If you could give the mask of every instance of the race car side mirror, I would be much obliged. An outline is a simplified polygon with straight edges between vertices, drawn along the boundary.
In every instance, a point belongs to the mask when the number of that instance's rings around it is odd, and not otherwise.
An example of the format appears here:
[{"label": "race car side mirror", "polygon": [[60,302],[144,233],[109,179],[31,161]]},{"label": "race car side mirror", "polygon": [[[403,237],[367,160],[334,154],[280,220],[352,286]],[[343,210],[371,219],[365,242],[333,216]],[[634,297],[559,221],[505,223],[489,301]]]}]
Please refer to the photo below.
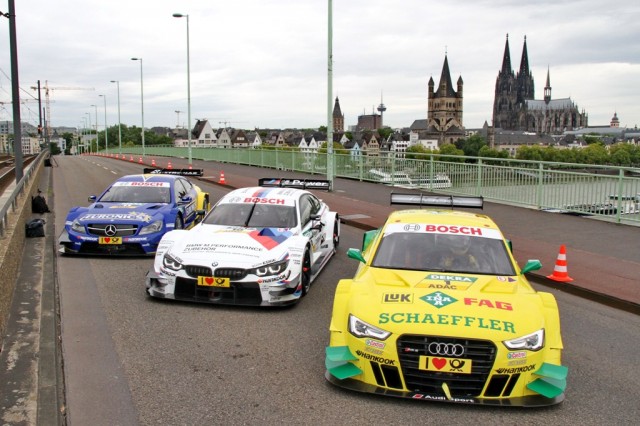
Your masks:
[{"label": "race car side mirror", "polygon": [[97,200],[97,196],[93,195],[92,195],[88,197],[88,201],[91,202],[95,202]]},{"label": "race car side mirror", "polygon": [[192,197],[188,196],[185,196],[181,198],[179,202],[181,204],[187,204],[191,202],[193,200]]},{"label": "race car side mirror", "polygon": [[366,263],[366,259],[363,256],[361,251],[357,249],[353,248],[349,248],[347,251],[347,256],[350,258],[355,259],[361,262],[362,263]]},{"label": "race car side mirror", "polygon": [[540,261],[538,260],[528,260],[524,267],[522,268],[521,273],[522,274],[541,269],[542,265]]}]

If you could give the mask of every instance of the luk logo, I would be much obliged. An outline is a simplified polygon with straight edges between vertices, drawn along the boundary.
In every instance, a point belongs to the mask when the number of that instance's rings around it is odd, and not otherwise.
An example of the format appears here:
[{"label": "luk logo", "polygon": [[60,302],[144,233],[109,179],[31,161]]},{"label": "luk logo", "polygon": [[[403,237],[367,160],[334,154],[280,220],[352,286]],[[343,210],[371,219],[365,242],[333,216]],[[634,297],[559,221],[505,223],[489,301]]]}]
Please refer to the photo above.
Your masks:
[{"label": "luk logo", "polygon": [[426,302],[439,309],[440,308],[448,305],[453,303],[458,300],[441,292],[438,291],[433,293],[426,295],[420,298],[422,300]]},{"label": "luk logo", "polygon": [[384,293],[382,303],[413,303],[413,295],[409,293],[400,294],[398,293]]}]

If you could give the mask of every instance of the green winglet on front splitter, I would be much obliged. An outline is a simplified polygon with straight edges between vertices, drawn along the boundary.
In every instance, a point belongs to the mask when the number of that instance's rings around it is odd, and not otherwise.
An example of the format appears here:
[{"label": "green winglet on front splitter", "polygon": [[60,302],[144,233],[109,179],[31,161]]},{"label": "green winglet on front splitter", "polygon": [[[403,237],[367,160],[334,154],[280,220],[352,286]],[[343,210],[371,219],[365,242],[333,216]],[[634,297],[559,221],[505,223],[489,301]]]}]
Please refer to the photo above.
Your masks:
[{"label": "green winglet on front splitter", "polygon": [[543,363],[542,365],[534,374],[540,377],[527,385],[527,388],[548,398],[554,398],[562,394],[566,388],[566,379],[568,371],[567,367],[547,363]]},{"label": "green winglet on front splitter", "polygon": [[335,377],[341,380],[361,374],[362,370],[350,362],[359,359],[349,352],[348,346],[340,346],[338,347],[326,347],[326,354],[325,365],[328,371]]}]

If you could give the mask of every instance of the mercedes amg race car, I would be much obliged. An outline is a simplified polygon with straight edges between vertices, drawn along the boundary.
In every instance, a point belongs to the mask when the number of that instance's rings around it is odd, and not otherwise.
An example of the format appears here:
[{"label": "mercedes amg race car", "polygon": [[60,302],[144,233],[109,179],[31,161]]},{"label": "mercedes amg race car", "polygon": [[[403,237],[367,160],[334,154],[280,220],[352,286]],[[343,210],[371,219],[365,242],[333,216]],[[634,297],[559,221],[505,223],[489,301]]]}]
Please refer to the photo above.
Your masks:
[{"label": "mercedes amg race car", "polygon": [[146,276],[146,289],[151,297],[220,304],[271,306],[294,304],[309,291],[311,284],[336,251],[340,236],[339,214],[330,210],[328,206],[307,189],[330,189],[329,180],[259,179],[259,186],[234,190],[219,200],[202,222],[189,231],[178,230],[167,233],[163,238],[157,251],[153,268]]},{"label": "mercedes amg race car", "polygon": [[136,255],[154,255],[163,235],[170,230],[191,227],[201,219],[209,207],[209,195],[182,175],[195,176],[203,174],[201,170],[188,169],[180,170],[145,169],[145,174],[124,176],[116,180],[97,198],[94,194],[88,198],[91,203],[88,207],[72,207],[67,216],[64,229],[59,238],[60,252],[64,254]]},{"label": "mercedes amg race car", "polygon": [[337,386],[364,392],[424,400],[511,406],[544,406],[563,402],[567,370],[561,363],[562,343],[558,308],[553,294],[534,291],[523,274],[541,268],[539,260],[529,260],[521,270],[512,255],[510,242],[505,239],[496,224],[486,215],[446,209],[446,207],[482,207],[482,198],[391,194],[392,204],[431,205],[441,209],[402,210],[392,213],[382,228],[364,234],[362,250],[348,249],[348,256],[361,262],[354,278],[341,280],[336,289],[330,328],[330,343],[326,350],[326,379]]}]

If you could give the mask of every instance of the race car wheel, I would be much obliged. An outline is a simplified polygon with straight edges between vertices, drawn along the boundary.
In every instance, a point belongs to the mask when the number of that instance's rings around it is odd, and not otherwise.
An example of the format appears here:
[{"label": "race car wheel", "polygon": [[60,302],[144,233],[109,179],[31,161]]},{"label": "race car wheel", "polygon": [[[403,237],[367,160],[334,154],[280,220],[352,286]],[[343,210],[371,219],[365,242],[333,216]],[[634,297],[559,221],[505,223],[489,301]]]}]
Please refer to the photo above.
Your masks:
[{"label": "race car wheel", "polygon": [[304,297],[308,292],[310,288],[311,284],[311,258],[310,253],[308,247],[305,250],[303,257],[301,273],[301,278],[302,296]]},{"label": "race car wheel", "polygon": [[184,227],[184,222],[182,217],[179,213],[176,217],[175,222],[174,229],[183,229]]},{"label": "race car wheel", "polygon": [[336,216],[336,219],[334,223],[333,236],[333,245],[334,249],[337,249],[339,245],[340,240],[339,229],[339,220]]}]

